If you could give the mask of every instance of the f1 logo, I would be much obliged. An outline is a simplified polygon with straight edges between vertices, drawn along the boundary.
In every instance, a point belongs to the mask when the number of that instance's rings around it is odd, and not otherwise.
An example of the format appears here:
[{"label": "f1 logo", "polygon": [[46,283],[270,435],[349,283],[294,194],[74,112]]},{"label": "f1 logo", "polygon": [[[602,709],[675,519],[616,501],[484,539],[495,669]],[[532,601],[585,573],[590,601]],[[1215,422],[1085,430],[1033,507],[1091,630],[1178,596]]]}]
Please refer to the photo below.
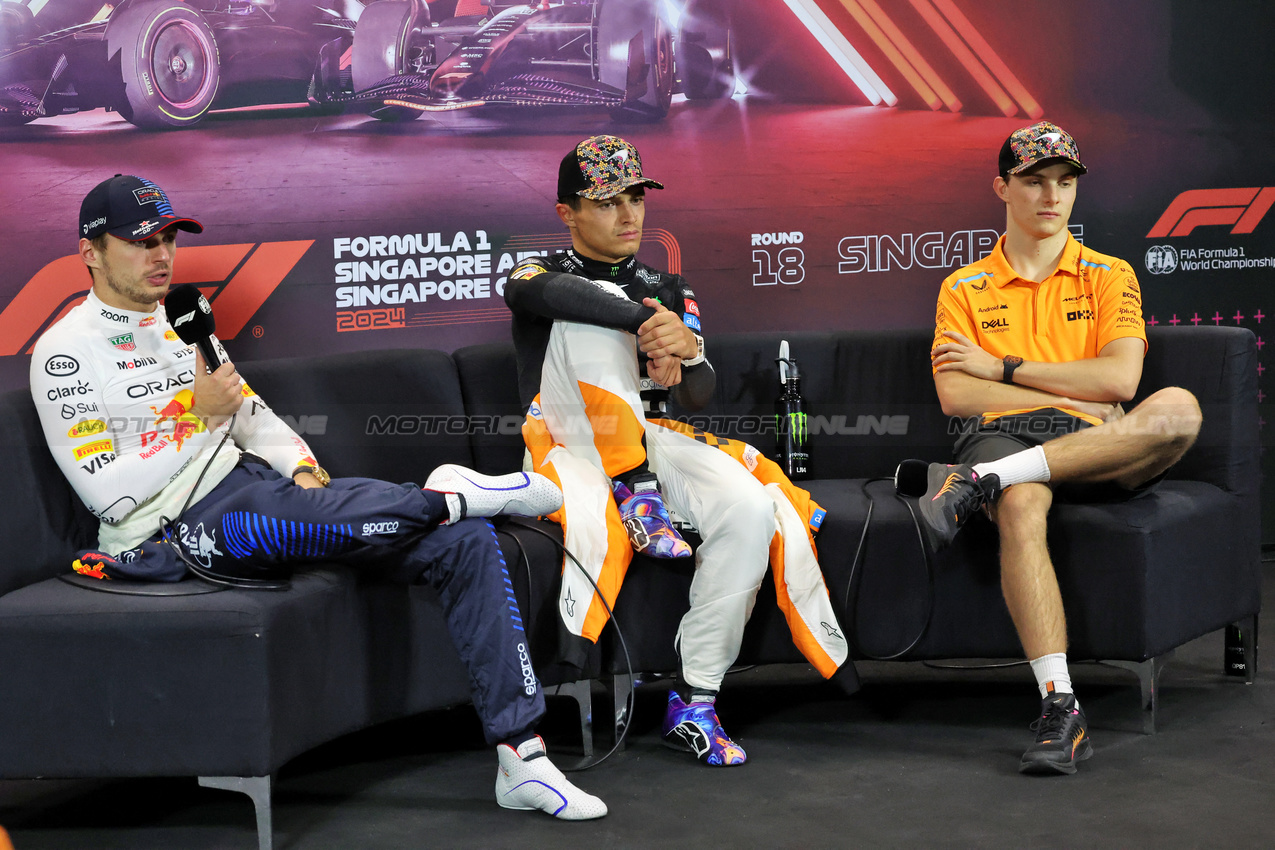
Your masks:
[{"label": "f1 logo", "polygon": [[1178,195],[1147,234],[1147,238],[1188,236],[1197,226],[1234,225],[1231,234],[1250,234],[1275,202],[1275,187],[1260,188],[1209,189],[1189,190]]},{"label": "f1 logo", "polygon": [[[194,283],[205,289],[213,290],[218,306],[218,339],[233,339],[291,271],[315,240],[184,247],[174,283]],[[28,353],[39,335],[85,297],[87,290],[82,261],[77,253],[54,260],[38,272],[0,313],[0,356]]]}]

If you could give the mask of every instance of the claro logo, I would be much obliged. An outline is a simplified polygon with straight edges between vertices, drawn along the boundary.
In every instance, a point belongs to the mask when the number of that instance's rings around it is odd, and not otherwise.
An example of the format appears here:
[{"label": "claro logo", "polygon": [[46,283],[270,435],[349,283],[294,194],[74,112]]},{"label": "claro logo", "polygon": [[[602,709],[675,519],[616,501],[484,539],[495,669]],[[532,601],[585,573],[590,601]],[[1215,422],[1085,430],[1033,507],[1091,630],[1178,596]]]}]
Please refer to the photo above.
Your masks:
[{"label": "claro logo", "polygon": [[[173,283],[194,283],[216,304],[218,337],[223,340],[234,339],[311,246],[314,240],[183,247]],[[32,277],[0,314],[0,355],[28,353],[39,335],[83,299],[87,292],[83,263],[77,254],[51,261]],[[46,363],[46,372],[56,376],[74,374],[78,366],[72,358],[61,356]]]},{"label": "claro logo", "polygon": [[1190,235],[1195,228],[1203,226],[1233,225],[1230,234],[1244,234],[1251,233],[1275,203],[1275,187],[1250,187],[1246,188],[1188,190],[1177,196],[1147,234],[1145,238],[1180,237]]}]

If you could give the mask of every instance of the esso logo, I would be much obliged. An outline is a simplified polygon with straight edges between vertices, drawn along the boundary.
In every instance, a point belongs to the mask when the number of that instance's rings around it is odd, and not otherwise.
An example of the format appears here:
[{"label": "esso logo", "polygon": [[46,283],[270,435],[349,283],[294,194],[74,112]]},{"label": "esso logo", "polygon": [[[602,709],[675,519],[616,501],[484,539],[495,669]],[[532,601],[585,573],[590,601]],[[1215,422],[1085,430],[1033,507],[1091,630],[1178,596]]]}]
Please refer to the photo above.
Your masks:
[{"label": "esso logo", "polygon": [[63,377],[75,374],[79,371],[79,362],[74,358],[67,355],[53,355],[46,363],[44,368],[47,374],[56,377]]}]

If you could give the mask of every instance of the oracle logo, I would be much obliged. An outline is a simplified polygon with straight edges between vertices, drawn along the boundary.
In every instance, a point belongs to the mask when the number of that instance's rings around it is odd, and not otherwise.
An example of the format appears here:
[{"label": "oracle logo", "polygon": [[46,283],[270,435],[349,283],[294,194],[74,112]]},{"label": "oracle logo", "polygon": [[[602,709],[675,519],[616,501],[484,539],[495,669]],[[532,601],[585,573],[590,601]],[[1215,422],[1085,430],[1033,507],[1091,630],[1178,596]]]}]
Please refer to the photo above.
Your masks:
[{"label": "oracle logo", "polygon": [[1275,187],[1251,187],[1247,188],[1189,190],[1179,194],[1169,205],[1145,237],[1154,238],[1188,236],[1196,227],[1207,226],[1232,225],[1231,234],[1250,234],[1275,203]]}]

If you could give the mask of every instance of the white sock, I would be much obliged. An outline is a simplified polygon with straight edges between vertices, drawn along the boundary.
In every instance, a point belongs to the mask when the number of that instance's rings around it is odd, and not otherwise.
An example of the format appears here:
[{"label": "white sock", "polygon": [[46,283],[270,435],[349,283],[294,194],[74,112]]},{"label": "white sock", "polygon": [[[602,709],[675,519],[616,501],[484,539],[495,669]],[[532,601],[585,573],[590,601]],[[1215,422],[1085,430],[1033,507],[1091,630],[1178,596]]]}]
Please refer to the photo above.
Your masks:
[{"label": "white sock", "polygon": [[1050,473],[1043,446],[1037,446],[1010,455],[995,461],[977,464],[972,467],[974,472],[981,477],[988,474],[997,474],[1002,488],[1021,483],[1034,482],[1049,482]]},{"label": "white sock", "polygon": [[1042,700],[1049,697],[1051,693],[1066,694],[1074,693],[1064,652],[1044,655],[1029,662],[1037,681]]}]

